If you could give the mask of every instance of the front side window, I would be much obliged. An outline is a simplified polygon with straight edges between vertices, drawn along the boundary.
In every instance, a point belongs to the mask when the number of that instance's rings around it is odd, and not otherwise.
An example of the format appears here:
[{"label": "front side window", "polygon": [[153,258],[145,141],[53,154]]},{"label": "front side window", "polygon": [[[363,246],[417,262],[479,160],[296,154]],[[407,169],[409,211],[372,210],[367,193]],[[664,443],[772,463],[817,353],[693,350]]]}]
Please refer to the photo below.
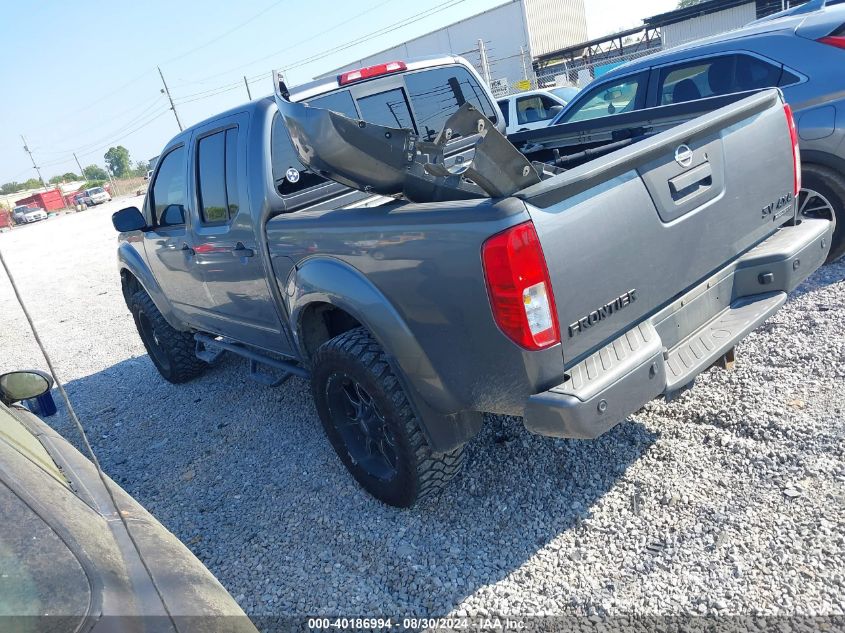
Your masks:
[{"label": "front side window", "polygon": [[634,110],[638,107],[638,99],[640,91],[644,90],[646,74],[642,73],[597,86],[590,90],[573,105],[557,123],[584,121]]},{"label": "front side window", "polygon": [[443,128],[448,117],[466,102],[471,103],[488,118],[495,123],[497,118],[494,107],[476,80],[465,67],[458,66],[449,66],[406,74],[405,79],[409,97],[416,117],[418,132],[425,141],[432,141]]},{"label": "front side window", "polygon": [[164,156],[152,187],[152,205],[156,225],[161,227],[180,225],[185,224],[186,197],[186,175],[185,152],[184,146],[181,146]]},{"label": "front side window", "polygon": [[554,106],[559,106],[560,104],[546,96],[542,95],[533,95],[516,99],[517,118],[519,124],[523,125],[547,120],[553,118],[559,109],[553,110]]},{"label": "front side window", "polygon": [[361,116],[364,121],[380,125],[414,130],[414,126],[404,91],[400,89],[393,89],[384,92],[358,98],[358,106],[361,112]]},{"label": "front side window", "polygon": [[749,55],[732,54],[665,67],[661,70],[658,86],[661,105],[685,102],[694,100],[769,87],[777,86],[781,76],[781,67]]}]

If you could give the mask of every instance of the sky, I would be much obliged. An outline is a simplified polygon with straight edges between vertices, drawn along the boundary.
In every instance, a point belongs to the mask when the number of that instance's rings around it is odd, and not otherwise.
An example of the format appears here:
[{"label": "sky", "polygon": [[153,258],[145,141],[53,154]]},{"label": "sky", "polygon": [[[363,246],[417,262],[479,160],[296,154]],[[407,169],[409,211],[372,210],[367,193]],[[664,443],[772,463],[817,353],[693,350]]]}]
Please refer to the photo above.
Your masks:
[{"label": "sky", "polygon": [[[104,164],[103,156],[110,145],[125,145],[134,161],[152,158],[179,129],[165,96],[156,66],[161,67],[184,128],[248,99],[242,76],[248,76],[253,98],[272,93],[270,69],[283,68],[290,84],[303,83],[316,75],[504,3],[500,0],[359,0],[353,2],[338,0],[240,0],[236,2],[204,2],[193,0],[149,0],[129,3],[113,2],[43,0],[8,3],[0,29],[3,53],[0,81],[4,94],[0,102],[0,183],[37,177],[19,135],[24,134],[45,179],[57,174],[79,170],[71,153],[76,152],[82,165]],[[642,18],[673,9],[678,0],[586,0],[589,39],[641,24]]]}]

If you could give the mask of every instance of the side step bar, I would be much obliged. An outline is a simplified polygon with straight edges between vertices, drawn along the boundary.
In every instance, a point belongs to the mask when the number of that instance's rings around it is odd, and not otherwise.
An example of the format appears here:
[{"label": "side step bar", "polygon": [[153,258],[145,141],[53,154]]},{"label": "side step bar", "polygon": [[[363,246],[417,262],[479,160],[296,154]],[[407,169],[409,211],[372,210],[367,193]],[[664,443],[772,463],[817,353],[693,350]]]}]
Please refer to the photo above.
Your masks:
[{"label": "side step bar", "polygon": [[[196,354],[198,358],[210,363],[216,361],[226,350],[249,360],[250,376],[258,382],[267,386],[278,386],[284,382],[293,375],[306,379],[310,377],[310,373],[305,369],[291,362],[277,359],[248,348],[243,345],[230,342],[201,333],[197,333],[194,337],[197,344]],[[278,379],[260,370],[261,365],[277,369],[283,372]]]}]

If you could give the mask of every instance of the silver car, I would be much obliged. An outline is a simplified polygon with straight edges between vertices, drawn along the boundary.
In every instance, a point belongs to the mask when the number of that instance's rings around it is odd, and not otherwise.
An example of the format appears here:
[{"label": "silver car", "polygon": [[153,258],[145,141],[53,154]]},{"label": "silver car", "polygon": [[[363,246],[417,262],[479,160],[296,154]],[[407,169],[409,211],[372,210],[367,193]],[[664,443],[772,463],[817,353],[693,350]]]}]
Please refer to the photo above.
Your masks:
[{"label": "silver car", "polygon": [[775,86],[780,87],[795,116],[800,144],[801,176],[800,210],[807,217],[836,217],[837,225],[828,261],[832,261],[845,254],[845,4],[829,1],[820,8],[754,22],[741,29],[699,40],[645,57],[614,69],[593,82],[554,119],[552,125],[593,119],[641,109]]}]

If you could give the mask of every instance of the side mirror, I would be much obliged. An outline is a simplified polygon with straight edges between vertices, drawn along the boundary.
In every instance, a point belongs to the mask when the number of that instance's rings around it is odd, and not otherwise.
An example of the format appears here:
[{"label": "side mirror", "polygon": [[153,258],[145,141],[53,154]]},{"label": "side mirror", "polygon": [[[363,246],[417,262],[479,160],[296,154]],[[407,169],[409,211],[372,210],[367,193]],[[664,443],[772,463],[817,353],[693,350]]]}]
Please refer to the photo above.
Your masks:
[{"label": "side mirror", "polygon": [[557,104],[550,107],[549,111],[553,117],[562,111],[564,106],[559,104]]},{"label": "side mirror", "polygon": [[52,388],[53,382],[52,377],[47,373],[37,370],[10,372],[0,376],[0,401],[7,405],[20,401],[38,397],[46,393]]},{"label": "side mirror", "polygon": [[137,207],[128,207],[116,212],[112,215],[112,222],[115,229],[119,232],[126,232],[142,230],[147,228],[146,220],[140,211]]}]

